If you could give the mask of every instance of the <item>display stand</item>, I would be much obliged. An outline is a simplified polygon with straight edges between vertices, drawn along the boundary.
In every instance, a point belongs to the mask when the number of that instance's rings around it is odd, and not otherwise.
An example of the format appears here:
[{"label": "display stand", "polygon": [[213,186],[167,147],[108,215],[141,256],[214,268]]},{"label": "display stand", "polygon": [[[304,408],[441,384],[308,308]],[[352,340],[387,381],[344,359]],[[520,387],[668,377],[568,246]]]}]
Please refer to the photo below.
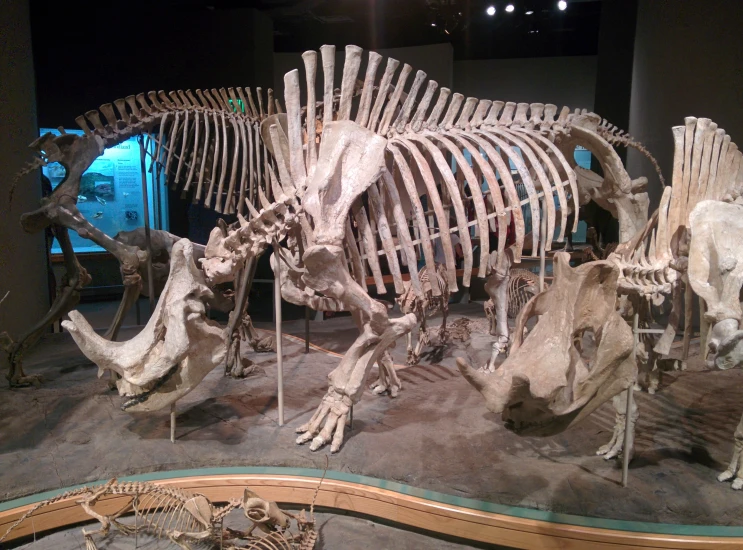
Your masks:
[{"label": "display stand", "polygon": [[544,202],[544,198],[541,201],[540,236],[540,240],[539,253],[540,257],[539,278],[539,293],[543,292],[545,288],[546,252],[545,246],[547,227],[545,212],[546,210]]},{"label": "display stand", "polygon": [[171,443],[175,444],[175,437],[176,415],[176,406],[175,402],[171,404],[170,413],[170,435]]},{"label": "display stand", "polygon": [[278,408],[279,426],[284,426],[284,408],[283,379],[282,329],[281,300],[281,276],[279,263],[281,260],[279,252],[279,244],[274,240],[275,259],[276,265],[274,288],[274,299],[276,343],[278,394]]},{"label": "display stand", "polygon": [[143,136],[139,135],[138,140],[140,151],[140,156],[142,183],[142,192],[144,217],[145,237],[147,256],[146,264],[148,277],[148,283],[149,303],[150,307],[149,316],[153,315],[155,303],[154,278],[152,259],[152,254],[149,215],[149,206],[147,192],[146,170],[145,157],[146,155]]}]

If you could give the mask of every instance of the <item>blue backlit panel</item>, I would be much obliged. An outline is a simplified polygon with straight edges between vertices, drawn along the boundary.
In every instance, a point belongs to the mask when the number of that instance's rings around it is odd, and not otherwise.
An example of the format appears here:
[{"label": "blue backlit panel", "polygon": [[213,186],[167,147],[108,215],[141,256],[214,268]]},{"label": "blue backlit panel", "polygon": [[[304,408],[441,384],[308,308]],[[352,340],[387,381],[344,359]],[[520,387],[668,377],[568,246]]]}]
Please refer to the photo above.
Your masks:
[{"label": "blue backlit panel", "polygon": [[[144,225],[144,206],[141,179],[141,170],[140,147],[136,138],[132,138],[116,146],[106,149],[102,155],[96,159],[82,177],[78,198],[77,207],[86,219],[97,228],[113,238],[120,231],[128,231]],[[168,215],[167,194],[162,176],[160,185],[154,185],[152,173],[146,172],[147,196],[151,228],[168,230]],[[81,238],[71,230],[70,237],[75,253],[100,252],[105,251],[89,240]],[[53,189],[64,180],[65,170],[61,165],[55,163],[42,168],[43,173],[51,182]],[[61,254],[61,249],[55,238],[52,250],[52,254]],[[40,128],[40,135],[50,132],[58,135],[57,129]],[[66,129],[66,133],[83,134],[81,130]],[[146,166],[149,170],[149,156],[148,154]]]}]

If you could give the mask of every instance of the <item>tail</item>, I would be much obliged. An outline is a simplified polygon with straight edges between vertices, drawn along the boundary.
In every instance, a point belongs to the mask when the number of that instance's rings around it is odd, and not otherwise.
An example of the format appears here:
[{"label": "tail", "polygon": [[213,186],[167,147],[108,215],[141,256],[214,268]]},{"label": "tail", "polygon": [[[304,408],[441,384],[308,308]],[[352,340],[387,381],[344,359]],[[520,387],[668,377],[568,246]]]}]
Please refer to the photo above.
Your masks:
[{"label": "tail", "polygon": [[10,210],[12,203],[15,190],[19,180],[24,176],[46,165],[46,162],[39,158],[35,158],[32,162],[27,163],[25,167],[15,174],[14,178],[11,184],[9,195],[8,209]]},{"label": "tail", "polygon": [[317,497],[319,493],[320,488],[325,478],[328,469],[329,461],[327,454],[326,457],[326,463],[323,475],[317,487],[312,500],[310,508],[310,518],[312,523],[316,522],[315,521],[314,512],[314,508]]},{"label": "tail", "polygon": [[646,149],[644,145],[634,139],[631,135],[611,124],[605,119],[603,119],[597,130],[598,134],[611,144],[617,146],[622,146],[635,149],[642,153],[653,165],[657,173],[662,186],[665,186],[665,181],[660,167],[657,161],[650,152]]},{"label": "tail", "polygon": [[50,499],[45,500],[37,504],[24,514],[14,523],[6,531],[0,538],[0,542],[4,541],[13,530],[34,513],[41,508],[66,499],[79,495],[89,493],[95,490],[95,488],[88,487],[84,487],[68,491]]}]

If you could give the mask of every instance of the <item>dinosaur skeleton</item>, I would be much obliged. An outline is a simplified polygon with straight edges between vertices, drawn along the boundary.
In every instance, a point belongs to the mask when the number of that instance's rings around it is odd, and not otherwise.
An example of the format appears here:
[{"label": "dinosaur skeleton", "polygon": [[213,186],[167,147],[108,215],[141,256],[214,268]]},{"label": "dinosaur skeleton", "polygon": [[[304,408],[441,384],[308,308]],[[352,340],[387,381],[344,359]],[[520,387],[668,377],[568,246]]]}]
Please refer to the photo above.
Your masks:
[{"label": "dinosaur skeleton", "polygon": [[[17,520],[0,538],[0,542],[6,539],[12,531],[38,510],[57,502],[74,498],[87,514],[100,522],[101,528],[93,531],[83,528],[86,550],[97,550],[93,535],[107,536],[112,526],[127,536],[142,532],[162,538],[164,536],[184,550],[190,550],[192,546],[205,543],[233,550],[313,550],[317,536],[312,505],[308,521],[303,510],[297,515],[281,510],[275,502],[264,500],[248,488],[244,490],[243,498],[231,500],[224,507],[217,507],[203,495],[146,482],[119,482],[114,478],[104,484],[71,490],[37,504]],[[223,526],[225,517],[235,509],[241,509],[253,525],[246,531],[239,531]],[[130,497],[125,504],[112,514],[99,514],[94,508],[102,498],[113,497]],[[121,523],[120,518],[126,515],[134,515],[134,523]],[[293,520],[297,526],[296,534],[289,531]]]},{"label": "dinosaur skeleton", "polygon": [[[66,177],[49,196],[42,198],[40,209],[21,215],[21,225],[26,232],[32,233],[50,228],[62,247],[66,270],[61,289],[50,310],[37,324],[14,341],[4,334],[11,367],[8,378],[12,386],[38,381],[37,377],[25,375],[22,368],[23,355],[53,322],[61,318],[79,302],[80,290],[90,282],[90,277],[75,258],[68,235],[70,229],[101,246],[119,261],[125,289],[123,299],[106,337],[114,338],[124,316],[134,303],[142,290],[142,276],[148,255],[143,248],[109,237],[85,220],[76,206],[82,175],[103,151],[136,136],[155,145],[149,169],[157,169],[158,180],[162,170],[184,195],[191,193],[194,201],[225,215],[244,212],[246,202],[266,204],[271,195],[267,185],[268,198],[262,194],[260,183],[266,176],[265,166],[272,162],[259,134],[261,120],[282,110],[269,88],[266,110],[261,89],[257,88],[258,108],[250,88],[243,88],[217,90],[162,92],[134,95],[100,106],[100,111],[92,110],[75,119],[85,135],[68,134],[60,127],[61,135],[45,134],[29,145],[39,156],[17,175],[10,190],[10,202],[19,177],[56,161],[66,169]],[[244,308],[233,313],[230,323],[234,332],[243,316]]]},{"label": "dinosaur skeleton", "polygon": [[[708,119],[687,117],[684,126],[673,127],[675,149],[672,185],[665,188],[658,210],[636,236],[617,247],[607,260],[588,263],[570,270],[566,258],[556,258],[554,284],[531,300],[518,317],[513,352],[494,374],[488,375],[473,370],[462,360],[457,361],[462,374],[485,396],[489,410],[502,414],[503,420],[526,433],[540,435],[555,433],[579,421],[606,400],[612,399],[617,412],[617,425],[610,442],[598,451],[614,457],[622,450],[625,427],[626,392],[619,394],[633,383],[638,371],[634,360],[630,358],[632,334],[626,322],[622,322],[614,304],[618,295],[637,301],[660,303],[669,295],[674,303],[668,326],[652,351],[667,356],[674,338],[681,310],[682,285],[689,283],[707,304],[706,320],[712,324],[709,339],[711,362],[724,369],[741,364],[739,344],[741,340],[739,292],[743,282],[740,246],[734,228],[741,225],[741,212],[740,197],[743,186],[743,155],[722,129]],[[734,456],[729,467],[719,478],[722,482],[738,475],[732,487],[743,488],[743,476],[738,467],[743,446],[743,422],[736,431]],[[589,328],[597,340],[593,360],[585,365],[576,341]],[[533,315],[543,315],[522,345],[519,328]],[[630,425],[637,421],[636,406],[631,411]],[[692,318],[686,315],[687,327]]]},{"label": "dinosaur skeleton", "polygon": [[[442,88],[434,104],[436,82],[425,84],[426,74],[419,70],[403,103],[399,100],[412,69],[405,64],[395,85],[392,78],[400,63],[389,59],[375,96],[372,89],[383,57],[370,51],[360,101],[352,102],[353,85],[361,67],[362,49],[348,45],[338,110],[325,110],[319,149],[312,146],[316,141],[315,126],[302,120],[314,120],[316,52],[304,53],[308,109],[300,107],[300,80],[297,70],[285,75],[286,134],[281,125],[267,122],[277,160],[276,184],[302,204],[297,241],[302,243],[300,305],[318,293],[338,301],[361,322],[361,334],[329,377],[330,389],[312,419],[299,429],[298,444],[312,440],[312,451],[332,440],[331,451],[339,450],[350,405],[360,399],[369,369],[398,337],[410,331],[417,319],[411,314],[390,320],[385,307],[369,297],[365,287],[365,262],[373,275],[378,294],[386,293],[378,258],[386,257],[397,293],[404,290],[396,251],[403,250],[407,258],[416,258],[413,247],[420,244],[429,273],[435,270],[431,239],[458,231],[464,254],[463,285],[469,286],[474,265],[470,230],[474,226],[482,237],[497,227],[499,236],[506,236],[506,215],[514,217],[516,244],[506,251],[504,237],[492,252],[486,239],[481,239],[478,277],[486,278],[499,262],[508,265],[521,259],[525,237],[521,205],[529,205],[533,226],[539,227],[541,214],[546,217],[547,235],[541,244],[549,251],[558,216],[555,202],[559,203],[559,239],[564,237],[569,200],[578,208],[577,178],[564,152],[579,144],[594,152],[605,167],[605,181],[610,180],[628,196],[638,188],[624,171],[611,145],[600,134],[612,134],[596,115],[564,109],[556,119],[557,108],[553,105],[504,103],[465,97]],[[333,89],[334,46],[321,47],[326,105]],[[442,237],[445,260],[445,279],[451,292],[458,290],[451,241]],[[507,275],[496,282],[496,302],[505,337]],[[416,266],[409,261],[411,288],[421,299],[425,295]],[[523,201],[518,198],[509,163],[514,165],[529,195]],[[353,237],[349,215],[355,219],[360,235],[359,247]],[[540,245],[539,234],[532,232],[532,255],[536,256]],[[470,222],[465,215],[464,203],[473,205],[476,219]],[[432,211],[423,209],[420,196],[425,194]],[[429,234],[428,226],[438,225],[439,234]],[[457,223],[450,228],[449,216],[452,209]],[[395,228],[400,244],[395,246],[391,229]],[[436,284],[431,287],[433,297],[441,293]],[[479,184],[487,181],[489,191],[483,192]],[[306,126],[308,135],[305,148],[302,132]],[[414,224],[415,235],[409,234],[409,220]],[[375,226],[381,241],[380,251],[374,232]],[[436,224],[428,224],[426,216],[434,217]],[[412,209],[412,221],[405,215]]]},{"label": "dinosaur skeleton", "polygon": [[[350,407],[361,398],[370,369],[380,360],[380,384],[394,377],[394,371],[384,358],[398,337],[410,332],[419,319],[412,313],[390,320],[386,306],[368,295],[364,276],[368,265],[379,294],[387,293],[378,257],[386,257],[396,294],[405,291],[397,254],[402,250],[408,259],[416,258],[414,247],[421,246],[428,273],[436,272],[432,240],[458,231],[463,249],[463,285],[469,286],[473,273],[472,228],[482,237],[497,229],[500,238],[491,252],[487,237],[480,240],[478,278],[491,276],[500,334],[508,340],[506,316],[509,267],[521,261],[526,235],[522,207],[528,206],[534,228],[545,216],[545,238],[531,232],[531,255],[536,256],[540,246],[549,251],[557,223],[561,240],[564,236],[570,201],[574,210],[579,206],[577,178],[570,161],[575,146],[582,145],[596,154],[606,175],[597,186],[609,183],[629,197],[636,189],[604,134],[613,135],[595,114],[564,109],[558,115],[554,105],[508,103],[464,97],[442,88],[433,102],[437,85],[419,70],[403,102],[402,93],[412,69],[404,64],[394,85],[392,80],[400,62],[390,58],[377,86],[376,78],[383,56],[370,51],[360,96],[356,96],[356,78],[361,67],[362,49],[348,45],[338,101],[333,100],[335,47],[321,47],[324,88],[322,114],[314,95],[318,53],[310,51],[304,54],[307,106],[301,108],[299,71],[288,72],[284,78],[286,113],[266,117],[259,131],[276,164],[266,166],[267,185],[273,190],[273,203],[261,201],[261,211],[246,200],[251,219],[231,229],[214,228],[201,263],[207,285],[238,278],[270,243],[275,249],[274,267],[289,271],[282,278],[282,297],[299,305],[350,311],[361,333],[329,377],[330,388],[310,421],[299,428],[298,444],[312,440],[311,451],[330,442],[333,453],[340,448]],[[190,391],[198,376],[188,380],[152,366],[166,350],[170,360],[182,357],[156,345],[161,340],[156,323],[142,331],[143,346],[132,345],[132,363],[122,366],[120,356],[88,330],[77,314],[67,325],[86,355],[102,367],[138,373],[135,383],[145,383],[149,401],[166,386],[181,385],[179,392]],[[183,300],[173,298],[160,315],[186,324],[177,352],[197,345],[187,341],[200,337],[203,325],[199,315],[177,314]],[[458,289],[451,239],[441,238],[445,261],[442,273],[451,293]],[[426,297],[416,265],[409,261],[411,291],[422,300]],[[507,249],[505,239],[508,216],[514,219],[516,243]],[[520,200],[509,165],[513,163],[528,196]],[[471,203],[476,217],[471,222],[464,211]],[[440,297],[442,290],[434,283],[430,295]],[[210,369],[216,355],[197,371]],[[172,368],[196,367],[171,361]],[[288,251],[279,243],[291,236]],[[425,194],[430,211],[423,208],[421,196]],[[322,118],[321,134],[314,120]],[[191,269],[182,261],[177,270]],[[171,280],[181,276],[171,268]],[[168,398],[153,400],[160,407]],[[355,239],[352,218],[360,237]],[[451,212],[456,223],[449,225]]]}]

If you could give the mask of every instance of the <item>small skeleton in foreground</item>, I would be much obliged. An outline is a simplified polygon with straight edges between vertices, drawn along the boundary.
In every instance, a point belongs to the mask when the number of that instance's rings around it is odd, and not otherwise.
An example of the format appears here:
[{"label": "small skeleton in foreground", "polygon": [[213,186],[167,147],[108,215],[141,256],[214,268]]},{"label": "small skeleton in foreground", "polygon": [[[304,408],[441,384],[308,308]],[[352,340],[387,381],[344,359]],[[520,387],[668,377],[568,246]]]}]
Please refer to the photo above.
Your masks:
[{"label": "small skeleton in foreground", "polygon": [[[275,502],[265,500],[246,487],[242,501],[235,498],[222,507],[217,507],[203,495],[145,482],[118,482],[115,478],[102,485],[75,489],[39,503],[18,519],[0,538],[1,543],[17,527],[40,508],[75,497],[85,512],[100,522],[101,526],[98,530],[81,529],[85,540],[86,550],[97,550],[93,535],[107,536],[112,526],[125,535],[133,535],[139,532],[146,532],[159,538],[165,536],[183,550],[190,550],[195,543],[209,543],[230,550],[259,550],[270,549],[293,550],[313,550],[317,537],[314,518],[314,498],[310,511],[310,520],[306,519],[304,510],[295,515],[281,510]],[[243,509],[245,515],[253,524],[246,532],[223,527],[224,518],[234,509]],[[105,515],[97,513],[94,508],[101,498],[114,495],[132,498],[112,514]],[[134,522],[125,524],[118,520],[125,514],[134,514]],[[290,529],[292,519],[297,523],[298,533],[292,533]],[[261,534],[253,535],[256,527]]]}]

